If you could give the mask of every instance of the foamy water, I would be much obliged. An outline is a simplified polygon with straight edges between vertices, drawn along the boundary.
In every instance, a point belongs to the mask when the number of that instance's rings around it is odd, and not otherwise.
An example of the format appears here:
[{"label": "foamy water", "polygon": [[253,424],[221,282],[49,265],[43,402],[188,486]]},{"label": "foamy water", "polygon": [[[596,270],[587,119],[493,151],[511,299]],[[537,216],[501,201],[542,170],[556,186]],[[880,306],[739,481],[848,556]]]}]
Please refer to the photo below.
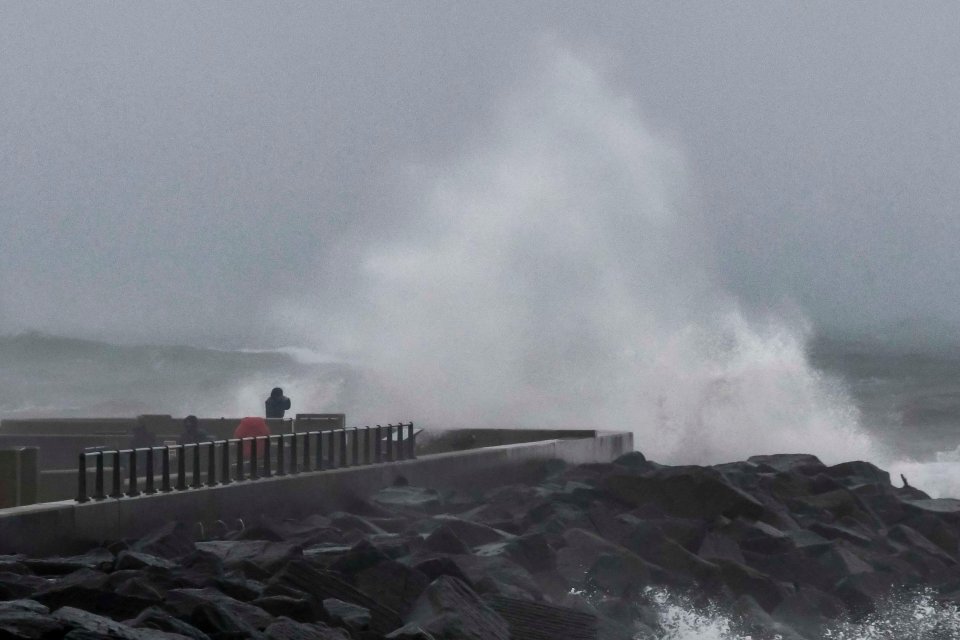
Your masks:
[{"label": "foamy water", "polygon": [[[960,636],[960,611],[955,604],[937,602],[932,592],[922,591],[894,595],[877,607],[878,613],[869,615],[855,622],[841,620],[823,632],[822,638],[834,640],[954,640]],[[697,607],[686,598],[661,589],[649,589],[645,595],[647,601],[653,605],[659,617],[659,628],[654,630],[656,640],[756,640],[757,636],[744,632],[743,626],[737,616],[722,612],[718,607],[711,605]],[[638,632],[637,640],[645,640],[650,636]],[[775,634],[774,640],[782,637]]]}]

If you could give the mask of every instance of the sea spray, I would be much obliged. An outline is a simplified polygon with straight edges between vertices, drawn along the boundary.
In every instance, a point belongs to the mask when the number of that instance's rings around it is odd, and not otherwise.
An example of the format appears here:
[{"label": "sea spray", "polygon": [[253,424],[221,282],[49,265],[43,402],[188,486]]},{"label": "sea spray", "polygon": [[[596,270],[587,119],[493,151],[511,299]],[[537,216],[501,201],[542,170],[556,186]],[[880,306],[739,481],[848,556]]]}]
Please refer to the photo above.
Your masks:
[{"label": "sea spray", "polygon": [[[636,447],[663,462],[721,462],[763,453],[811,451],[829,462],[872,457],[870,441],[859,431],[858,414],[839,382],[816,371],[806,358],[804,323],[746,313],[713,276],[709,239],[703,237],[677,146],[645,127],[637,105],[614,90],[601,73],[552,40],[543,42],[542,63],[526,85],[504,99],[489,131],[443,167],[411,171],[412,190],[421,192],[413,213],[399,218],[414,221],[389,242],[370,248],[363,259],[359,297],[333,313],[317,311],[315,341],[355,355],[355,363],[381,382],[382,396],[366,396],[359,420],[388,413],[414,416],[435,426],[588,427],[634,430]],[[310,309],[294,305],[277,311],[278,317],[309,318]]]},{"label": "sea spray", "polygon": [[[832,640],[953,640],[960,637],[960,611],[956,603],[940,601],[932,591],[920,589],[893,594],[877,605],[876,611],[855,620],[842,620],[824,628],[820,638]],[[773,632],[757,633],[744,618],[713,603],[697,604],[689,598],[666,589],[650,587],[643,595],[644,602],[651,606],[658,622],[653,630],[653,640],[758,640],[762,638],[777,640],[783,637]],[[650,640],[649,629],[635,635],[638,640]]]}]

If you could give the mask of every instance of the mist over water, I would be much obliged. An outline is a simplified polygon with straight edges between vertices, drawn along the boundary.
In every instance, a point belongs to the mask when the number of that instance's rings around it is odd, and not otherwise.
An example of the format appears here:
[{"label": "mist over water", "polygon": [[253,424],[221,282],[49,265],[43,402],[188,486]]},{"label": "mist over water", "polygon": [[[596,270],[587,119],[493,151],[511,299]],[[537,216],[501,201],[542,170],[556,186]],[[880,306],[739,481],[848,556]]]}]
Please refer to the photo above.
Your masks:
[{"label": "mist over water", "polygon": [[[709,239],[702,237],[697,216],[710,214],[695,207],[679,148],[648,128],[634,102],[610,89],[601,73],[552,41],[542,43],[541,63],[527,83],[502,102],[492,134],[476,140],[452,165],[410,173],[423,192],[415,225],[401,240],[372,248],[365,258],[361,299],[340,322],[324,322],[321,338],[377,374],[387,388],[380,409],[415,416],[435,426],[591,427],[634,430],[637,448],[661,462],[721,462],[763,453],[807,450],[831,461],[870,456],[870,441],[858,428],[858,414],[838,381],[815,371],[806,358],[804,324],[771,317],[749,318],[713,277]],[[296,318],[310,314],[303,308],[291,312]]]}]

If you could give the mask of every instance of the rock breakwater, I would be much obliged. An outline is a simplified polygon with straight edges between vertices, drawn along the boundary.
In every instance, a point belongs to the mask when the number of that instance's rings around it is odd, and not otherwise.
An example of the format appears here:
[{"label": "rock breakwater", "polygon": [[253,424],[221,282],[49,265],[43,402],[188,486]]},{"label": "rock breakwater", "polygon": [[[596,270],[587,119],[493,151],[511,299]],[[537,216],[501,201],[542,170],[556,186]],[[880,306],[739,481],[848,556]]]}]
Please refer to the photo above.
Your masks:
[{"label": "rock breakwater", "polygon": [[544,462],[539,484],[505,486],[476,495],[400,485],[385,488],[339,512],[307,514],[302,519],[208,524],[171,523],[143,539],[107,542],[83,555],[57,558],[0,556],[0,638],[54,638],[333,639],[348,640],[456,638],[496,640],[660,638],[663,634],[660,606],[665,592],[726,613],[752,638],[818,639],[836,625],[874,615],[891,594],[923,589],[946,607],[960,602],[960,500],[931,499],[919,489],[893,486],[887,473],[864,461],[827,466],[810,455],[773,455],[710,467],[658,465],[633,452],[610,464],[568,466],[558,461]]}]

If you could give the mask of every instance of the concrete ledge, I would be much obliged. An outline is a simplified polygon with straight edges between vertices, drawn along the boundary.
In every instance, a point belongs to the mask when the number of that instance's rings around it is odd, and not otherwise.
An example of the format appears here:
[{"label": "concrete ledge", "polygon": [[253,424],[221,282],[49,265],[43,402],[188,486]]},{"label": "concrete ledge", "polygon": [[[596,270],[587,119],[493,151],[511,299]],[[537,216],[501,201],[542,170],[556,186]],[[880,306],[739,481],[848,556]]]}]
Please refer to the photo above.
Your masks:
[{"label": "concrete ledge", "polygon": [[24,553],[38,555],[73,553],[105,541],[141,536],[161,525],[174,520],[205,523],[238,518],[253,519],[262,514],[284,516],[345,507],[358,497],[364,497],[392,484],[401,475],[412,484],[447,489],[479,489],[531,479],[538,462],[550,459],[560,459],[572,464],[608,462],[633,449],[632,433],[596,432],[593,438],[552,440],[507,445],[429,455],[413,460],[291,475],[165,494],[115,499],[79,504],[69,501],[0,510],[0,553]]}]

